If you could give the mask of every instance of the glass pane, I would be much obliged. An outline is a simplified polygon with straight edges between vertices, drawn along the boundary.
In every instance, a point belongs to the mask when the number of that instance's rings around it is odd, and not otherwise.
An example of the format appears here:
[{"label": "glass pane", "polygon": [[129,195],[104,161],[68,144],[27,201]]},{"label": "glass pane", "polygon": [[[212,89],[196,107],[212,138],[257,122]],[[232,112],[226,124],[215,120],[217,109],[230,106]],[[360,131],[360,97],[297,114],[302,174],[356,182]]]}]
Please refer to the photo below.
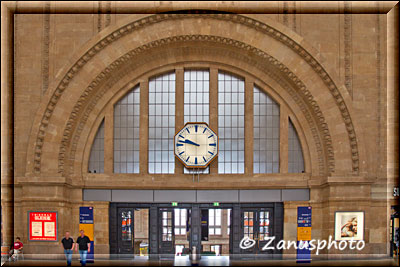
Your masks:
[{"label": "glass pane", "polygon": [[280,122],[279,105],[267,94],[257,87],[254,87],[254,101],[253,105],[254,109],[254,154],[253,169],[254,173],[270,173],[279,172],[279,134]]},{"label": "glass pane", "polygon": [[218,76],[219,94],[218,105],[219,115],[218,122],[219,120],[218,131],[220,134],[219,138],[220,145],[219,149],[218,168],[218,173],[244,173],[244,158],[240,158],[241,153],[242,151],[244,156],[244,147],[238,146],[242,141],[244,145],[244,90],[240,90],[239,88],[244,88],[244,80],[227,73],[220,71]]},{"label": "glass pane", "polygon": [[186,226],[186,209],[182,209],[184,210],[181,210],[181,224],[182,226]]},{"label": "glass pane", "polygon": [[179,226],[180,218],[180,214],[179,209],[174,209],[175,221],[175,226]]},{"label": "glass pane", "polygon": [[[208,114],[209,106],[209,70],[185,70],[184,79],[184,123],[191,122],[209,122],[209,112]],[[200,170],[196,169],[196,170],[184,168],[184,173],[188,174],[199,173],[209,173],[209,168],[201,169]]]},{"label": "glass pane", "polygon": [[173,156],[173,146],[169,146],[169,141],[173,139],[175,132],[175,72],[169,73],[154,77],[149,80],[149,88],[155,88],[154,93],[149,90],[149,158],[148,167],[149,165],[149,173],[162,173],[166,174],[170,173],[174,173],[174,166],[175,160]]},{"label": "glass pane", "polygon": [[92,145],[90,154],[89,159],[88,169],[89,173],[103,173],[104,171],[104,120],[103,120],[100,125],[97,131],[94,141]]},{"label": "glass pane", "polygon": [[180,235],[180,228],[175,227],[175,235]]},{"label": "glass pane", "polygon": [[[139,173],[139,157],[135,157],[134,155],[139,153],[139,147],[134,144],[139,142],[139,129],[140,107],[140,90],[139,86],[136,86],[121,99],[116,104],[114,108],[114,155],[116,151],[119,156],[114,158],[114,173]],[[152,130],[150,134],[155,134]]]},{"label": "glass pane", "polygon": [[299,138],[296,130],[291,120],[289,118],[289,126],[288,133],[289,137],[288,138],[289,142],[288,147],[288,153],[289,155],[288,164],[289,170],[288,168],[289,173],[300,173],[304,172],[304,164],[303,153]]}]

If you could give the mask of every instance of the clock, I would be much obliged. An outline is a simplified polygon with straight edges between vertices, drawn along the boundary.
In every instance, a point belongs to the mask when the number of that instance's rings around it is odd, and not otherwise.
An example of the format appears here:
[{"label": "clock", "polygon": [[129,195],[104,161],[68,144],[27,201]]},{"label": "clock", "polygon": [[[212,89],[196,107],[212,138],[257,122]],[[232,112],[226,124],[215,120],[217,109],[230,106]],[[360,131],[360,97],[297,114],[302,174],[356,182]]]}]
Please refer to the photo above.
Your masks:
[{"label": "clock", "polygon": [[175,156],[184,164],[186,168],[205,168],[215,159],[218,154],[218,137],[214,131],[209,127],[207,123],[188,122],[175,136],[174,145]]}]

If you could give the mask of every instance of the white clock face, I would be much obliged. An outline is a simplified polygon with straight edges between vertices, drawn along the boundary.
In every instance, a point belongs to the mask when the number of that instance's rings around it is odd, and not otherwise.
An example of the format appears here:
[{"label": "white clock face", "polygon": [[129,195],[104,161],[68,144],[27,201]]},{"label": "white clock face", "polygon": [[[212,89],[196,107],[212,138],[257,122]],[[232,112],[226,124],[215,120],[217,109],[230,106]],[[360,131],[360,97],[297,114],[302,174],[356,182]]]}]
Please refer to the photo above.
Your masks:
[{"label": "white clock face", "polygon": [[205,167],[217,156],[218,152],[218,138],[216,134],[209,128],[207,124],[203,123],[187,123],[183,129],[176,134],[175,139],[175,155],[184,163],[186,167],[191,168],[200,168]]}]

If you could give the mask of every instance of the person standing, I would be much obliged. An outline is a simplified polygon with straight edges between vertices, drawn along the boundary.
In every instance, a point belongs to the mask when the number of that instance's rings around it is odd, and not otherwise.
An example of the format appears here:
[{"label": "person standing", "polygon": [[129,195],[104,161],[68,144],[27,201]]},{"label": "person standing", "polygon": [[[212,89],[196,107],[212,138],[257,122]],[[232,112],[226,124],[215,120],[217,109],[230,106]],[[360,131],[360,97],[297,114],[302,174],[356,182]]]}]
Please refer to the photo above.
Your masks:
[{"label": "person standing", "polygon": [[65,236],[62,240],[61,242],[63,246],[65,255],[67,260],[67,266],[71,266],[73,250],[75,246],[75,245],[74,241],[72,237],[70,237],[70,232],[68,231],[66,231]]},{"label": "person standing", "polygon": [[90,238],[85,235],[83,230],[80,231],[80,235],[77,239],[77,246],[75,246],[75,247],[77,251],[79,246],[79,251],[81,259],[81,264],[82,266],[86,266],[86,263],[87,253],[90,253]]},{"label": "person standing", "polygon": [[18,260],[22,254],[23,247],[23,243],[20,241],[20,237],[16,237],[16,241],[13,244],[12,249],[11,247],[12,258],[13,260],[17,259]]}]

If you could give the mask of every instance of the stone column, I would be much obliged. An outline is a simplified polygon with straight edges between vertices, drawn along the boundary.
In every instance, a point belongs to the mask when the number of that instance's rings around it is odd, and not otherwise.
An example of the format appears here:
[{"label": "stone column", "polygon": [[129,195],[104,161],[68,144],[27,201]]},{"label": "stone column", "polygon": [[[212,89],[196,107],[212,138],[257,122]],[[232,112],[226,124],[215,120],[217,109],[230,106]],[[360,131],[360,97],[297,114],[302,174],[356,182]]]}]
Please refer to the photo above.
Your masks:
[{"label": "stone column", "polygon": [[13,190],[13,185],[14,181],[13,176],[13,94],[13,63],[14,17],[13,15],[16,3],[11,2],[7,3],[3,2],[1,10],[1,30],[2,34],[1,43],[1,196],[2,218],[3,228],[2,232],[3,244],[10,244],[13,240],[14,229],[13,226],[13,218],[14,214],[13,199],[14,195]]},{"label": "stone column", "polygon": [[397,5],[387,14],[387,25],[391,25],[387,29],[387,149],[386,153],[387,159],[387,195],[393,205],[399,203],[399,198],[393,197],[393,187],[399,184],[399,155],[398,151],[399,139],[398,135],[399,131],[399,78],[398,74],[399,70],[398,60],[399,53],[398,49],[399,45],[398,37],[399,33],[398,22],[399,24],[399,6]]},{"label": "stone column", "polygon": [[[229,210],[227,209],[222,209],[221,212],[222,212],[221,221],[221,237],[222,241],[229,240],[228,229],[229,227],[227,223],[228,219],[228,214]],[[221,247],[220,253],[223,254],[228,254],[229,252],[229,245],[226,245],[224,242]]]}]

